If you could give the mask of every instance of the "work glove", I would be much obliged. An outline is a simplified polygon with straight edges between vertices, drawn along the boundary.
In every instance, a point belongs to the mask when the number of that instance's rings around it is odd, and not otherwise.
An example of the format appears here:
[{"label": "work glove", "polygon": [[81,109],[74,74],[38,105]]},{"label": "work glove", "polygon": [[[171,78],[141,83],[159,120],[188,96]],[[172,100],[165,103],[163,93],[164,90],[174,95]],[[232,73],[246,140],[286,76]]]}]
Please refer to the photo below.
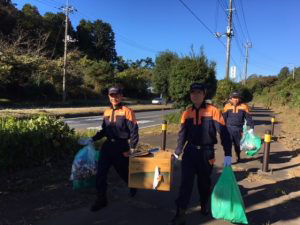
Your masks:
[{"label": "work glove", "polygon": [[130,155],[134,154],[137,150],[134,148],[130,148],[129,153]]},{"label": "work glove", "polygon": [[227,166],[231,166],[232,161],[232,157],[230,156],[225,156],[224,161],[224,167]]},{"label": "work glove", "polygon": [[83,145],[88,145],[92,143],[93,143],[93,142],[92,138],[80,138],[78,142],[78,144]]}]

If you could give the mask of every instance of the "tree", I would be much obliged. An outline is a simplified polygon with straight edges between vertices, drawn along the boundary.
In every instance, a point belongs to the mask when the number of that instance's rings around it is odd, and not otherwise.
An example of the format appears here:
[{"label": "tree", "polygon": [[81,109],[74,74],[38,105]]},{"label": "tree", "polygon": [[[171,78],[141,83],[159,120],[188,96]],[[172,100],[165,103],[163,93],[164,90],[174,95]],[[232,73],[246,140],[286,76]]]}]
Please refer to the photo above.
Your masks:
[{"label": "tree", "polygon": [[2,35],[7,35],[11,34],[11,33],[15,27],[17,20],[17,15],[18,11],[15,7],[11,2],[11,0],[0,0],[0,33],[4,34]]},{"label": "tree", "polygon": [[114,80],[113,68],[111,64],[105,61],[96,61],[90,60],[86,58],[84,58],[80,60],[80,62],[84,69],[83,74],[84,72],[84,81],[89,88],[99,95],[99,94],[103,94],[108,87],[110,87]]},{"label": "tree", "polygon": [[217,81],[215,75],[215,66],[216,66],[215,62],[209,62],[207,58],[201,50],[201,54],[198,56],[187,56],[177,61],[177,62],[172,68],[169,81],[169,86],[168,90],[171,97],[175,102],[179,106],[186,106],[190,103],[189,92],[190,85],[194,82],[198,82],[205,83],[208,88],[207,98],[211,98],[215,94]]},{"label": "tree", "polygon": [[169,87],[169,81],[172,68],[172,65],[179,59],[176,53],[170,51],[160,52],[159,54],[156,58],[155,65],[153,72],[153,76],[152,81],[154,86],[155,92],[160,93],[161,93],[166,100],[170,100],[169,91],[168,93]]},{"label": "tree", "polygon": [[290,73],[289,68],[287,67],[283,67],[280,71],[278,75],[278,78],[281,80],[286,79]]},{"label": "tree", "polygon": [[121,84],[123,86],[124,90],[124,94],[129,97],[133,97],[136,98],[136,97],[143,98],[147,97],[148,93],[147,89],[149,81],[149,77],[151,77],[151,71],[147,69],[130,67],[122,72],[121,72],[116,75],[116,82]]},{"label": "tree", "polygon": [[[65,20],[65,14],[63,13],[58,13],[56,14],[48,12],[43,16],[44,32],[45,32],[49,33],[49,37],[47,43],[47,48],[49,51],[49,55],[53,58],[57,57],[58,56],[63,56],[64,52],[64,40]],[[70,32],[68,32],[71,37],[70,33],[74,32],[70,20],[68,26]]]},{"label": "tree", "polygon": [[114,33],[111,27],[111,25],[100,20],[96,20],[95,22],[87,21],[83,19],[77,27],[77,33],[78,39],[79,49],[87,55],[92,59],[103,60],[107,62],[114,62],[117,56],[115,48],[115,40]]}]

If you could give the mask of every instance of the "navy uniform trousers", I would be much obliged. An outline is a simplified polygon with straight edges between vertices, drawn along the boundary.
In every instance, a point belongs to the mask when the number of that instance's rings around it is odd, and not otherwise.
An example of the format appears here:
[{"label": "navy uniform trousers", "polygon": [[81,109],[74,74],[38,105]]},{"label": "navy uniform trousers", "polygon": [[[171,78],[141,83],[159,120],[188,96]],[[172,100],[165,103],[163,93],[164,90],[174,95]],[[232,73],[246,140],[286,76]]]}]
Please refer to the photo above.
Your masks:
[{"label": "navy uniform trousers", "polygon": [[234,146],[234,150],[235,150],[237,156],[240,157],[240,151],[241,153],[240,146],[240,142],[242,135],[242,127],[234,126],[227,125],[227,129],[230,135],[231,140]]},{"label": "navy uniform trousers", "polygon": [[107,177],[110,167],[113,166],[118,174],[124,181],[126,183],[128,183],[129,157],[124,157],[122,153],[128,151],[129,151],[129,146],[128,142],[123,140],[121,141],[114,141],[106,140],[103,144],[101,149],[100,152],[100,156],[98,164],[98,168],[96,182],[96,186],[98,193],[99,196],[106,196],[107,184]]},{"label": "navy uniform trousers", "polygon": [[176,200],[176,204],[178,208],[186,209],[190,200],[193,188],[194,180],[195,176],[197,176],[197,180],[198,190],[200,197],[200,204],[207,204],[209,200],[211,192],[211,178],[210,178],[212,171],[213,167],[214,166],[210,164],[209,160],[214,158],[214,150],[212,145],[208,148],[197,149],[194,145],[188,143],[184,152],[181,164],[182,173],[181,176],[181,184],[178,197]]}]

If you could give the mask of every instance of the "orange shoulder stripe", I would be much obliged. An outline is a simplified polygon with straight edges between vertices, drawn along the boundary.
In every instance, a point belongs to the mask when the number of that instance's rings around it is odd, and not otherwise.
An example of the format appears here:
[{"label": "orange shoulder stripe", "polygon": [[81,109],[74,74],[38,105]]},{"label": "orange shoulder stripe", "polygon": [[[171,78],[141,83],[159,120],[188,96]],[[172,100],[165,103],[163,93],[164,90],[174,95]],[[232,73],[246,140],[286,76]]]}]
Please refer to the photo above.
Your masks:
[{"label": "orange shoulder stripe", "polygon": [[186,119],[190,117],[191,117],[192,109],[192,107],[190,107],[186,109],[183,113],[181,119],[181,124],[185,123]]},{"label": "orange shoulder stripe", "polygon": [[125,114],[125,118],[130,121],[134,123],[137,123],[136,119],[135,114],[132,109],[129,108],[125,106],[124,107],[123,105],[122,110],[124,110]]},{"label": "orange shoulder stripe", "polygon": [[219,124],[224,125],[225,125],[224,119],[220,110],[215,107],[216,106],[211,105],[209,107],[208,105],[208,110],[212,112],[212,119],[219,123]]}]

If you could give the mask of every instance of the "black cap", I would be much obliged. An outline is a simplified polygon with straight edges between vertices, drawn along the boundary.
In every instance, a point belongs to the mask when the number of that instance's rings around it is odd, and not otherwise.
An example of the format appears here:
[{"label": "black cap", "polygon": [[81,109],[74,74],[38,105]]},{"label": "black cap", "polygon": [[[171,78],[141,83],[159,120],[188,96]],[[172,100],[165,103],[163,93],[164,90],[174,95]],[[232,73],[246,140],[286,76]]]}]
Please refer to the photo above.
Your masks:
[{"label": "black cap", "polygon": [[109,87],[108,94],[122,94],[122,92],[120,88],[116,87],[111,87],[110,89]]},{"label": "black cap", "polygon": [[194,82],[196,83],[191,84],[190,88],[190,92],[191,92],[195,90],[200,90],[205,91],[206,90],[206,86],[202,83],[200,83]]},{"label": "black cap", "polygon": [[231,93],[229,97],[230,98],[241,98],[241,93],[238,91],[235,91],[231,92]]}]

